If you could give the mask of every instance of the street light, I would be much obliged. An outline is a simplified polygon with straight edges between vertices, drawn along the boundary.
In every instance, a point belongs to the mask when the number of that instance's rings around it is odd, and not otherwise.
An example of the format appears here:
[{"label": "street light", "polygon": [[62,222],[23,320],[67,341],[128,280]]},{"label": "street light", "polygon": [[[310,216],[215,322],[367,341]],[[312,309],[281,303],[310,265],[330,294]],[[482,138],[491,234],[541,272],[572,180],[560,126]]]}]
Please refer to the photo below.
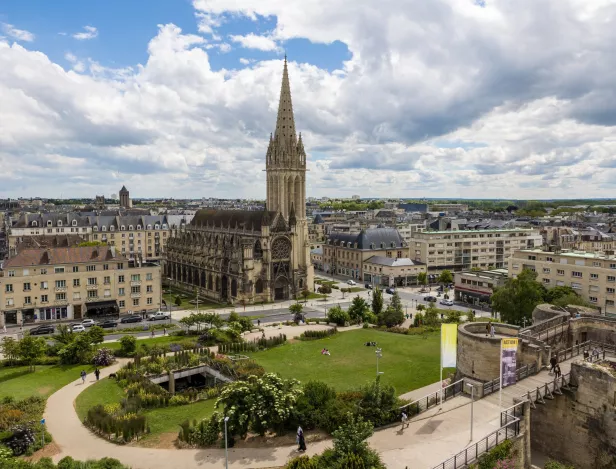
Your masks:
[{"label": "street light", "polygon": [[228,415],[227,417],[224,418],[224,422],[225,442],[225,469],[228,469],[228,450],[227,431],[227,423],[229,419]]},{"label": "street light", "polygon": [[375,352],[376,356],[376,358],[377,372],[376,370],[377,377],[381,374],[385,373],[384,372],[380,372],[379,369],[379,359],[382,358],[382,350],[381,348],[377,348]]},{"label": "street light", "polygon": [[472,443],[473,439],[473,420],[474,392],[474,388],[473,384],[469,383],[465,384],[470,387],[471,397],[471,407],[470,428],[470,440]]}]

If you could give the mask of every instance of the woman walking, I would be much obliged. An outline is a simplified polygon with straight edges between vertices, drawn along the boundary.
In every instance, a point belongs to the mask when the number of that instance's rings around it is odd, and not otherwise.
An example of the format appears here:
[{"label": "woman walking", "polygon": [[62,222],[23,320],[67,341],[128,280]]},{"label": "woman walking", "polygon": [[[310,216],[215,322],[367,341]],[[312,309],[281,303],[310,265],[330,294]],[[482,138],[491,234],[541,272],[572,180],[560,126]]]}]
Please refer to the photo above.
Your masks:
[{"label": "woman walking", "polygon": [[302,452],[306,452],[306,447],[304,434],[303,430],[300,425],[297,431],[297,440],[299,447],[298,446],[298,451]]},{"label": "woman walking", "polygon": [[86,376],[86,374],[85,370],[82,370],[80,374],[82,381],[83,384],[85,384]]}]

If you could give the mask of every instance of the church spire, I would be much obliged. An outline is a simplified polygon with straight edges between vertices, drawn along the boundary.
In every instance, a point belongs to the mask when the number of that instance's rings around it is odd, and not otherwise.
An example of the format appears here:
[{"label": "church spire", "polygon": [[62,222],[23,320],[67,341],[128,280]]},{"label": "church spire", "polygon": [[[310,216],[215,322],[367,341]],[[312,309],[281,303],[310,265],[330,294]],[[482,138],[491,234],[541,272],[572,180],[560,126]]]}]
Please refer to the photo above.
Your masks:
[{"label": "church spire", "polygon": [[297,140],[295,130],[295,126],[292,103],[289,79],[288,75],[287,58],[285,53],[283,75],[281,87],[279,104],[275,135],[275,139],[282,143],[285,148],[290,149],[295,147]]}]

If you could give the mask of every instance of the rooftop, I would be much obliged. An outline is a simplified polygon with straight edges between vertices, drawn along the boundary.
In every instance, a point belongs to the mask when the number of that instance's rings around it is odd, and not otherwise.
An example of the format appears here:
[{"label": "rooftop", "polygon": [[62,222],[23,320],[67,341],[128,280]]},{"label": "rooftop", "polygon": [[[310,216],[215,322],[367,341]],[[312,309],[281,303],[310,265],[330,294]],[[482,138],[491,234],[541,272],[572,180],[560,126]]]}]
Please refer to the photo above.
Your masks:
[{"label": "rooftop", "polygon": [[608,255],[604,253],[600,252],[574,251],[568,251],[564,250],[560,252],[545,251],[539,248],[533,249],[522,249],[515,252],[542,254],[554,256],[580,258],[595,259],[612,260],[616,259],[615,255]]},{"label": "rooftop", "polygon": [[416,261],[414,261],[408,258],[391,258],[383,256],[373,256],[364,261],[367,263],[394,267],[411,266],[425,265],[426,264]]},{"label": "rooftop", "polygon": [[39,249],[25,249],[5,262],[4,268],[36,266],[41,265],[56,265],[80,263],[89,263],[116,260],[128,260],[117,254],[115,248],[110,246],[90,246],[86,247],[74,247]]},{"label": "rooftop", "polygon": [[526,232],[530,233],[538,230],[530,228],[508,228],[506,229],[489,229],[467,230],[460,230],[452,231],[448,230],[442,231],[424,231],[420,234],[455,234],[469,234],[501,232]]}]

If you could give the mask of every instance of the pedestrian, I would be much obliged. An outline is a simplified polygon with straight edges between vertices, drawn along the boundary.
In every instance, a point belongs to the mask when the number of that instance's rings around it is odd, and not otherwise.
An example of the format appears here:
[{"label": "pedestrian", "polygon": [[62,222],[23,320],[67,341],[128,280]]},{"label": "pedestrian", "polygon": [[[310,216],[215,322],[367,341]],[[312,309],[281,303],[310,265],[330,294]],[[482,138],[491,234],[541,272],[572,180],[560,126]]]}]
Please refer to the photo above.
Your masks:
[{"label": "pedestrian", "polygon": [[163,330],[163,335],[166,336],[166,327],[164,327]]},{"label": "pedestrian", "polygon": [[7,332],[7,330],[6,325],[3,325],[3,333],[6,334]]},{"label": "pedestrian", "polygon": [[408,424],[408,418],[407,414],[403,411],[401,415],[402,429],[402,430],[407,426],[411,424]]},{"label": "pedestrian", "polygon": [[493,339],[495,336],[495,329],[494,325],[491,325],[490,330],[490,335]]},{"label": "pedestrian", "polygon": [[94,373],[96,377],[97,382],[98,381],[100,376],[100,370],[97,368],[96,368]]},{"label": "pedestrian", "polygon": [[266,332],[262,331],[262,339],[265,339],[266,338],[265,333]]},{"label": "pedestrian", "polygon": [[559,365],[557,364],[556,363],[555,370],[555,376],[557,379],[561,377],[561,370]]},{"label": "pedestrian", "polygon": [[486,324],[486,337],[488,337],[490,332],[491,323],[489,322],[487,323]]},{"label": "pedestrian", "polygon": [[151,334],[152,338],[156,337],[155,336],[155,331],[153,330],[152,329]]},{"label": "pedestrian", "polygon": [[557,360],[556,355],[552,355],[552,356],[550,359],[550,363],[551,367],[549,371],[549,374],[553,374],[554,371],[557,365]]},{"label": "pedestrian", "polygon": [[258,319],[257,322],[258,327],[260,327],[261,321],[260,323],[260,319]]},{"label": "pedestrian", "polygon": [[303,430],[300,425],[300,427],[298,427],[297,436],[297,442],[299,446],[297,451],[304,452],[306,451],[306,446],[304,434]]},{"label": "pedestrian", "polygon": [[85,384],[86,376],[86,374],[85,370],[82,370],[80,374],[82,381],[83,384]]}]

